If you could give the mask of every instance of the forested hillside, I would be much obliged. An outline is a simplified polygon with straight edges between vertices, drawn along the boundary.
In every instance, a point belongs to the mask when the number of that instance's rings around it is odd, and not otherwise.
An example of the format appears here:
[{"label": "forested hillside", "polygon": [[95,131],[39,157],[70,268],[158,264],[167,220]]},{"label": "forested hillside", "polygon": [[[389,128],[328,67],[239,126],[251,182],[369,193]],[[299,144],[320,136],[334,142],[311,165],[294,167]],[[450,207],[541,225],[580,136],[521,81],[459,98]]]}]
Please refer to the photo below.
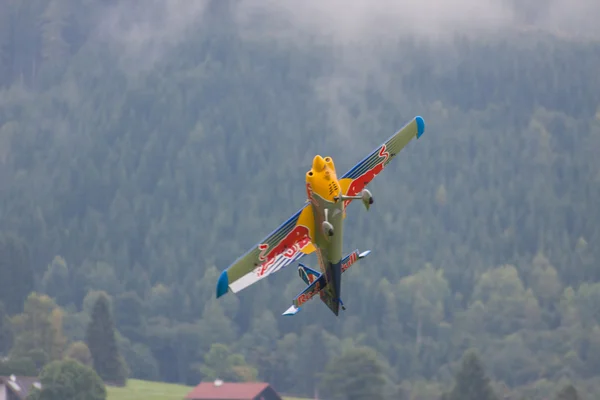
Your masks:
[{"label": "forested hillside", "polygon": [[[476,31],[456,29],[437,35],[381,25],[343,36],[317,16],[304,15],[302,24],[267,1],[263,9],[234,1],[199,2],[43,0],[27,1],[0,0],[0,303],[0,354],[22,358],[18,337],[30,333],[18,317],[32,291],[48,294],[65,313],[54,325],[67,344],[82,340],[99,290],[110,296],[120,347],[131,377],[195,385],[202,379],[262,379],[284,393],[310,395],[352,358],[338,358],[342,350],[364,345],[377,351],[389,393],[411,393],[411,399],[436,399],[450,388],[464,351],[476,347],[499,396],[511,391],[538,400],[572,381],[583,399],[597,398],[600,387],[600,40],[515,24]],[[347,310],[337,318],[316,299],[292,319],[280,316],[303,287],[294,264],[236,295],[214,299],[218,273],[295,212],[305,202],[304,175],[315,154],[332,155],[340,176],[417,114],[426,119],[425,135],[409,144],[369,186],[376,202],[368,213],[359,204],[350,205],[344,234],[346,250],[371,249],[373,254],[344,274],[342,293]],[[314,254],[304,263],[316,267]]]}]

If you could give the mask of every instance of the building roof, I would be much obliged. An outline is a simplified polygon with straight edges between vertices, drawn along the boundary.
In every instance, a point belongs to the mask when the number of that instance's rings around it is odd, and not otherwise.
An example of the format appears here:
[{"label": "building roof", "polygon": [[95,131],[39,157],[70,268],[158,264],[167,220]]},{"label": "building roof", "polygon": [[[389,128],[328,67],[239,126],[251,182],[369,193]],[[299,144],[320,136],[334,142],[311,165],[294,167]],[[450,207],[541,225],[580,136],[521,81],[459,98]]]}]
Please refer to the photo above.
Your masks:
[{"label": "building roof", "polygon": [[4,376],[0,376],[0,383],[4,383],[11,390],[21,399],[26,399],[30,392],[32,387],[37,386],[41,387],[40,382],[38,377],[34,377],[18,376],[11,375],[10,377]]},{"label": "building roof", "polygon": [[241,383],[225,382],[218,380],[214,382],[202,382],[191,391],[186,397],[186,399],[192,400],[251,400],[258,396],[263,391],[269,387],[269,384],[261,382],[247,382]]}]

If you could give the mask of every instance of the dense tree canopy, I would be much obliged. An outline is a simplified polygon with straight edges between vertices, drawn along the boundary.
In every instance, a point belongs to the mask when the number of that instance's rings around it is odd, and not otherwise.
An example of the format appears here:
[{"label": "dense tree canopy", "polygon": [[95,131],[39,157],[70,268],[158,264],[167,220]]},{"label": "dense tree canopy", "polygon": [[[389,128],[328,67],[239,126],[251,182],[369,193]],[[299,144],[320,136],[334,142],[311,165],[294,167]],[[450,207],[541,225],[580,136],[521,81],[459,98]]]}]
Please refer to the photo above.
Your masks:
[{"label": "dense tree canopy", "polygon": [[[106,293],[116,328],[115,341],[134,377],[192,384],[221,375],[235,380],[263,379],[282,392],[312,395],[331,362],[344,353],[351,360],[382,365],[387,393],[406,393],[418,399],[434,399],[451,390],[465,349],[477,348],[496,394],[509,390],[524,396],[554,396],[568,379],[582,396],[600,393],[600,206],[600,41],[517,27],[479,32],[457,31],[429,39],[407,30],[352,35],[354,27],[326,26],[316,14],[302,23],[277,8],[252,8],[247,1],[180,2],[40,0],[32,2],[0,1],[0,299],[11,318],[0,318],[0,337],[10,337],[10,362],[22,369],[38,369],[52,360],[88,357],[81,345],[100,293]],[[343,275],[346,311],[336,318],[316,299],[290,320],[279,316],[304,286],[292,265],[237,295],[213,298],[219,272],[297,210],[305,200],[303,176],[315,154],[332,155],[340,175],[417,114],[426,120],[425,136],[411,143],[369,186],[377,201],[368,213],[355,204],[349,207],[345,230],[345,249],[373,249],[373,254]],[[371,347],[377,359],[353,356],[349,349]],[[305,264],[316,267],[316,258],[310,255]]]},{"label": "dense tree canopy", "polygon": [[41,372],[40,377],[41,389],[34,388],[28,398],[30,400],[59,400],[70,399],[105,400],[107,396],[106,388],[102,380],[93,369],[74,360],[69,359],[62,361],[54,361],[46,365]]}]

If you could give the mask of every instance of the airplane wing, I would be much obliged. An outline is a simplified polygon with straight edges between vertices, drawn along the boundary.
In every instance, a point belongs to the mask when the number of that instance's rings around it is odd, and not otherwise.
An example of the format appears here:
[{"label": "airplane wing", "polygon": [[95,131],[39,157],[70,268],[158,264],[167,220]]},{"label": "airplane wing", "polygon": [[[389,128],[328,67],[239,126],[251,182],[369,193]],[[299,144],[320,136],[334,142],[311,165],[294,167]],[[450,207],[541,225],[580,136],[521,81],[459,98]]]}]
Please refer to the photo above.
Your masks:
[{"label": "airplane wing", "polygon": [[314,220],[312,207],[307,203],[286,221],[222,272],[218,280],[216,292],[217,298],[222,296],[230,290],[235,293],[255,283],[269,275],[298,260],[305,255],[313,252],[315,248],[312,242],[314,238]]},{"label": "airplane wing", "polygon": [[[412,121],[407,124],[380,146],[374,150],[366,157],[341,177],[340,184],[343,194],[349,196],[354,196],[359,194],[384,168],[414,137],[420,138],[424,131],[425,125],[423,118],[417,115]],[[350,200],[346,200],[344,206],[347,206]]]}]

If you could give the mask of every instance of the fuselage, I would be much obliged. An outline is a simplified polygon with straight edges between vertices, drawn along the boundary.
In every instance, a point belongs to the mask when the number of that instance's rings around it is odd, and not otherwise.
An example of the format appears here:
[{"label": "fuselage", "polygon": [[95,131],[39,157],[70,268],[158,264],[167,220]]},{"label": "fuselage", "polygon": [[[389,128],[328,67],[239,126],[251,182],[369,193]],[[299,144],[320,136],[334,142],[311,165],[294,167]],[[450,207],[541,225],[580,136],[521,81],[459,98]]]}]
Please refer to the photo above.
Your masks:
[{"label": "fuselage", "polygon": [[[334,163],[331,157],[322,157],[318,155],[313,158],[312,168],[306,174],[306,184],[307,196],[312,206],[315,220],[315,229],[313,241],[321,271],[326,277],[328,283],[325,289],[325,293],[321,293],[321,298],[337,315],[338,301],[340,295],[341,271],[341,263],[343,247],[343,231],[344,201],[335,201],[335,197],[341,195],[341,187],[336,172]],[[333,234],[331,236],[324,226],[324,220],[329,222]]]},{"label": "fuselage", "polygon": [[[313,158],[312,168],[306,174],[306,184],[307,196],[312,206],[315,219],[315,234],[313,240],[316,248],[321,250],[321,256],[318,255],[320,264],[326,260],[334,264],[340,261],[342,257],[343,227],[343,223],[344,205],[342,201],[335,201],[335,196],[340,196],[341,192],[341,187],[336,172],[334,163],[331,157],[322,157],[318,155]],[[329,237],[323,228],[323,223],[326,217],[333,228],[334,235]]]}]

